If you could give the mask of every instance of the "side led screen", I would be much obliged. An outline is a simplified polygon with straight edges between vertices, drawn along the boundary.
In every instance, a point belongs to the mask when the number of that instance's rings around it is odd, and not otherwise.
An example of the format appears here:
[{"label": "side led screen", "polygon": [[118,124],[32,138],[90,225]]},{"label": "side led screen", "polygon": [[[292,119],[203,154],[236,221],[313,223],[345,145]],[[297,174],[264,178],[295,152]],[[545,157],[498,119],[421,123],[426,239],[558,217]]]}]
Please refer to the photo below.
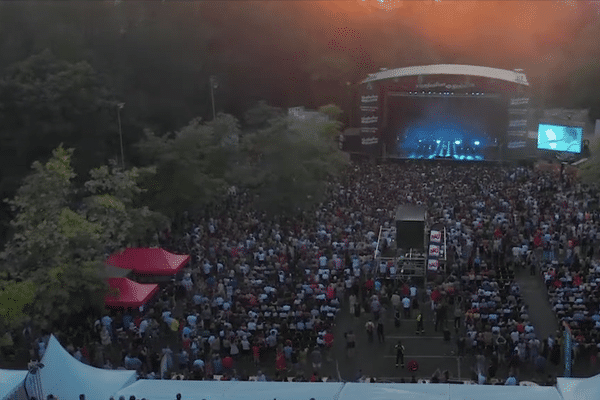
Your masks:
[{"label": "side led screen", "polygon": [[538,131],[538,149],[564,152],[579,153],[581,152],[583,129],[582,127],[543,124],[539,124]]}]

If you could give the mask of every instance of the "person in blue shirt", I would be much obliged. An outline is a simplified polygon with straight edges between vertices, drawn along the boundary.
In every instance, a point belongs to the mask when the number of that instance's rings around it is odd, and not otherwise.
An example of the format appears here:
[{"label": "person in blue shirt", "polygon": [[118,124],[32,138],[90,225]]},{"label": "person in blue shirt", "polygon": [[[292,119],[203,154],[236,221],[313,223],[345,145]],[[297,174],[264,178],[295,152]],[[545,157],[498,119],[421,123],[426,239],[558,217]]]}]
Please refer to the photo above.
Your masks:
[{"label": "person in blue shirt", "polygon": [[507,379],[505,382],[505,385],[514,386],[515,386],[517,385],[517,381],[513,374],[511,374]]}]

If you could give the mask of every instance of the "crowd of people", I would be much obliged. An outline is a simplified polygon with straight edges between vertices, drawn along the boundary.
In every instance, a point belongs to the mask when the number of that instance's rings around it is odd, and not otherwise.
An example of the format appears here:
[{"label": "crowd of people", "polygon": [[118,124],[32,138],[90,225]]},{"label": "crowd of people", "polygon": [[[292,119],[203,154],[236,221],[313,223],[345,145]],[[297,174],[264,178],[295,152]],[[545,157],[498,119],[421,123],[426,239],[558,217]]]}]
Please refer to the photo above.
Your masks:
[{"label": "crowd of people", "polygon": [[[558,316],[569,324],[581,348],[599,347],[600,313],[598,302],[599,265],[595,261],[594,247],[600,240],[598,211],[592,210],[597,193],[571,179],[527,168],[477,164],[445,164],[413,162],[404,164],[353,164],[340,180],[329,183],[328,200],[314,210],[301,212],[295,217],[274,217],[256,212],[247,193],[232,191],[222,204],[211,209],[204,218],[189,220],[161,237],[161,246],[170,251],[193,256],[181,277],[164,286],[157,300],[139,310],[112,312],[92,323],[96,345],[90,348],[70,346],[69,350],[78,358],[100,367],[137,369],[144,378],[176,377],[187,379],[234,379],[322,381],[322,362],[330,358],[335,339],[332,331],[340,309],[358,316],[363,309],[372,313],[372,330],[381,341],[378,331],[382,303],[409,317],[413,308],[419,314],[424,305],[417,302],[416,285],[394,279],[399,273],[394,264],[374,264],[380,226],[394,227],[395,208],[401,204],[417,204],[427,206],[427,226],[442,222],[448,233],[447,275],[428,289],[427,301],[436,315],[435,329],[446,330],[449,318],[457,335],[457,352],[477,355],[478,382],[495,377],[498,366],[507,363],[515,376],[526,362],[543,371],[547,360],[554,361],[559,348],[557,338],[538,339],[514,279],[514,271],[527,267],[544,278]],[[235,368],[242,358],[253,362],[256,370],[249,374]],[[379,249],[394,246],[394,231],[384,234]],[[356,345],[352,330],[344,338],[349,351]],[[272,362],[276,374],[268,378],[262,371]],[[115,348],[124,350],[119,359],[107,355]],[[39,340],[38,355],[43,353],[44,340]],[[313,374],[305,375],[306,366]]]}]

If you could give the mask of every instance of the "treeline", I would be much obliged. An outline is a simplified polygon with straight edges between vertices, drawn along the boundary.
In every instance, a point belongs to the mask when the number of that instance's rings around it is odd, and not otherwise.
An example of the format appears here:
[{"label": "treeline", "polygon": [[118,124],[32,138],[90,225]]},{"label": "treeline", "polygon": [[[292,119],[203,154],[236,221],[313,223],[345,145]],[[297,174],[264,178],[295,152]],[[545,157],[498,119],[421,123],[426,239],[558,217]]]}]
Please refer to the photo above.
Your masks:
[{"label": "treeline", "polygon": [[[88,317],[101,313],[106,290],[104,260],[110,254],[131,246],[157,246],[158,234],[183,216],[206,216],[205,210],[233,193],[245,193],[257,209],[275,215],[293,215],[323,201],[328,191],[328,183],[335,179],[349,162],[337,144],[341,123],[335,119],[342,111],[335,105],[320,107],[321,112],[329,117],[328,121],[298,121],[290,119],[280,109],[261,103],[245,112],[244,129],[235,117],[221,113],[209,123],[197,118],[178,131],[160,135],[146,129],[145,137],[136,144],[143,165],[124,169],[115,158],[82,174],[76,173],[73,161],[79,158],[79,169],[90,161],[81,159],[77,149],[59,145],[47,161],[34,161],[31,170],[7,204],[12,214],[8,238],[0,257],[0,330],[19,327],[26,322],[37,328],[62,331],[86,323]],[[69,146],[79,143],[66,136]]]}]

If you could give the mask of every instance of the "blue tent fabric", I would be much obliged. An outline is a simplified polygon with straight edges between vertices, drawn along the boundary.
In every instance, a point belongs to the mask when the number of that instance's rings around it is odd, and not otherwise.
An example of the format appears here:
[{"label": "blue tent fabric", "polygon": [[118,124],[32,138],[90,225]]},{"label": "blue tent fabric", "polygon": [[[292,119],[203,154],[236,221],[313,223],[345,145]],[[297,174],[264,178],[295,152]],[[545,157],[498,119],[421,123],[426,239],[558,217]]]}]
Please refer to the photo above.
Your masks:
[{"label": "blue tent fabric", "polygon": [[[45,366],[38,372],[44,397],[52,394],[60,399],[78,398],[79,394],[85,394],[87,400],[106,400],[122,388],[135,382],[137,378],[136,371],[122,371],[99,369],[80,362],[73,357],[63,348],[55,337],[51,335],[46,350],[41,362]],[[29,379],[27,383],[28,391],[31,383]]]},{"label": "blue tent fabric", "polygon": [[182,400],[247,400],[266,399],[289,400],[307,400],[313,398],[317,400],[334,400],[342,388],[344,383],[318,383],[262,382],[220,381],[191,381],[169,380],[139,380],[135,383],[119,391],[114,397],[123,396],[127,399],[132,395],[139,399],[144,397],[151,400],[174,400],[177,393],[182,393]]},{"label": "blue tent fabric", "polygon": [[10,396],[22,386],[24,381],[27,374],[27,370],[0,370],[0,400],[5,400],[10,398]]}]

